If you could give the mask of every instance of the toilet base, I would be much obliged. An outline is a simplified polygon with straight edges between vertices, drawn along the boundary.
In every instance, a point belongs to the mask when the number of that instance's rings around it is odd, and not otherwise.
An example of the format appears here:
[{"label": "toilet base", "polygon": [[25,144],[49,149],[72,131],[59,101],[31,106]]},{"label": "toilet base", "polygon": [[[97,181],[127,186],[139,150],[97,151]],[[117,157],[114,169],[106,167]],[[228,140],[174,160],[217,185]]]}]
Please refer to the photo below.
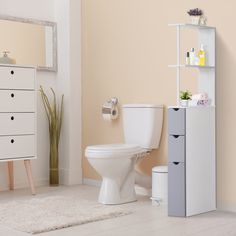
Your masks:
[{"label": "toilet base", "polygon": [[129,174],[129,175],[123,184],[121,180],[107,178],[103,178],[102,185],[101,187],[98,202],[104,204],[109,205],[122,204],[137,201],[136,197],[135,188],[135,176],[133,172]]}]

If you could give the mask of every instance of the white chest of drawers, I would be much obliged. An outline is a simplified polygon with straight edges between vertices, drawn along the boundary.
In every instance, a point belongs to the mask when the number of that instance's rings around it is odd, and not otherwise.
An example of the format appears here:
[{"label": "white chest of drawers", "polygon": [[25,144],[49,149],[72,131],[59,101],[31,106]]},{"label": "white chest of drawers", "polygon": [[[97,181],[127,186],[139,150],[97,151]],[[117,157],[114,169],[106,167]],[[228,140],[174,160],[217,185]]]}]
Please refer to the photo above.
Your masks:
[{"label": "white chest of drawers", "polygon": [[27,173],[33,195],[35,193],[32,178],[30,160],[37,158],[37,142],[36,138],[37,128],[36,118],[37,107],[36,75],[35,67],[24,67],[13,65],[0,65],[0,161],[7,161],[8,163],[10,185],[10,189],[14,189],[13,178],[13,161],[20,160],[24,160]]}]

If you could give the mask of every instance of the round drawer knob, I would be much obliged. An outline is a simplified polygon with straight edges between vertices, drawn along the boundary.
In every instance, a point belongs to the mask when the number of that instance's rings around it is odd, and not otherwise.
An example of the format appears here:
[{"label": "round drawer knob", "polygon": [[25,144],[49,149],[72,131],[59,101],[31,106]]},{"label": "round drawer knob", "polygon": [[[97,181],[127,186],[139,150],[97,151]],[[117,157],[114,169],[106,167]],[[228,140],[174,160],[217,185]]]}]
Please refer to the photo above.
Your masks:
[{"label": "round drawer knob", "polygon": [[14,97],[14,93],[11,93],[11,97],[13,98]]},{"label": "round drawer knob", "polygon": [[14,71],[12,70],[11,69],[11,74],[14,75]]},{"label": "round drawer knob", "polygon": [[14,143],[14,139],[11,139],[11,143]]},{"label": "round drawer knob", "polygon": [[11,120],[14,120],[14,116],[11,116]]}]

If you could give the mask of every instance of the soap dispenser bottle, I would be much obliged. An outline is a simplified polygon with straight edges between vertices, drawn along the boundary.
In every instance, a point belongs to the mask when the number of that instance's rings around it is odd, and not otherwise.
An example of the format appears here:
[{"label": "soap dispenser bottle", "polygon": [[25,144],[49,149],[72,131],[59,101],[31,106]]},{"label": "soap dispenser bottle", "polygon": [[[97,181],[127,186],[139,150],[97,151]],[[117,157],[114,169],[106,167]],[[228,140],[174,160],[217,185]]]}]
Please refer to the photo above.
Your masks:
[{"label": "soap dispenser bottle", "polygon": [[205,66],[206,64],[206,54],[204,50],[204,46],[205,45],[201,44],[200,49],[198,53],[199,62],[199,66]]}]

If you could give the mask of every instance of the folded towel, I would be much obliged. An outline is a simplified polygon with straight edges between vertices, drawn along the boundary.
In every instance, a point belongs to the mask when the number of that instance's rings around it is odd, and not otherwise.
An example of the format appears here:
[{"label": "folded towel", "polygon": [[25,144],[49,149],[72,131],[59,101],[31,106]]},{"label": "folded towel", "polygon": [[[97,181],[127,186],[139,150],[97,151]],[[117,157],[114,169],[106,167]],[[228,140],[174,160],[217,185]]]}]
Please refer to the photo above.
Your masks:
[{"label": "folded towel", "polygon": [[192,100],[207,100],[208,98],[208,94],[206,93],[198,93],[200,94],[196,94],[192,95]]},{"label": "folded towel", "polygon": [[211,99],[206,99],[204,100],[200,99],[202,100],[197,99],[193,99],[189,101],[189,106],[207,106],[211,105]]}]

